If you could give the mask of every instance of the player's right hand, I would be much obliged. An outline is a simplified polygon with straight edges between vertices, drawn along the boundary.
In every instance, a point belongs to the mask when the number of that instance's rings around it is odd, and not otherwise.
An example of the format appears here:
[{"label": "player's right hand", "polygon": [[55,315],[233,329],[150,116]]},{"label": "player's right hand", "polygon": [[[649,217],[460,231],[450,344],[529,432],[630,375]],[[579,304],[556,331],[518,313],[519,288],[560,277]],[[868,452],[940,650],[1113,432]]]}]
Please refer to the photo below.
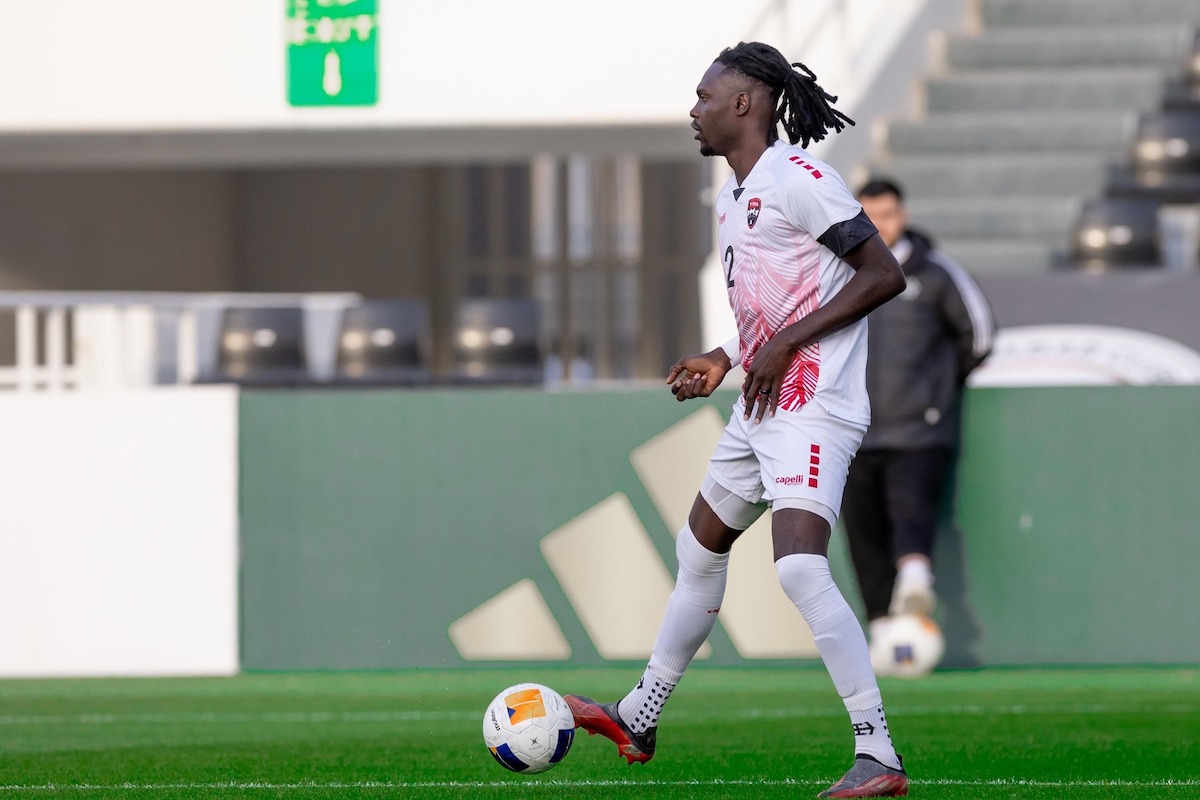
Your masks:
[{"label": "player's right hand", "polygon": [[671,385],[671,391],[680,402],[697,397],[708,397],[719,386],[725,376],[733,367],[728,356],[721,347],[707,353],[685,356],[675,363],[669,371],[666,382]]}]

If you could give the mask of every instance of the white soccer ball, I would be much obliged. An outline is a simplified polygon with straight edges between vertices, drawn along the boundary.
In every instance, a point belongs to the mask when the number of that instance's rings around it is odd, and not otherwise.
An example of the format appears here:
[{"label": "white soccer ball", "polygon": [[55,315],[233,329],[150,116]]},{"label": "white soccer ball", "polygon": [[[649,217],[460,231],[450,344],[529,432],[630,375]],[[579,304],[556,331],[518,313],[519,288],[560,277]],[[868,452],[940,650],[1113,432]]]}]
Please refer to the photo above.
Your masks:
[{"label": "white soccer ball", "polygon": [[883,677],[916,677],[929,674],[940,662],[945,652],[945,642],[941,631],[937,624],[927,616],[915,614],[904,614],[888,618],[880,624],[871,626],[873,634],[870,646],[870,659],[876,675]]},{"label": "white soccer ball", "polygon": [[511,771],[527,774],[545,771],[561,762],[571,747],[576,726],[573,716],[564,698],[548,686],[535,683],[521,683],[503,690],[490,703],[483,717],[483,736],[485,744],[496,761]]}]

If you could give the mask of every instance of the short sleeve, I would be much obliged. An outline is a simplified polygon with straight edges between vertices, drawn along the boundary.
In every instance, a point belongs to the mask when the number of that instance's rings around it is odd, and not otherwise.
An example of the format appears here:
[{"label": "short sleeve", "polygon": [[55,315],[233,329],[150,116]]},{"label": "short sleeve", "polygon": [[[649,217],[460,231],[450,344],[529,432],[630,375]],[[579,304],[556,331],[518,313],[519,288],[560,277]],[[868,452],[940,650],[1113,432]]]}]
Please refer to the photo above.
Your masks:
[{"label": "short sleeve", "polygon": [[[829,243],[821,238],[836,225],[853,220],[862,213],[862,206],[850,192],[841,179],[831,168],[824,167],[820,169],[796,169],[789,174],[785,185],[781,187],[783,196],[783,211],[789,222],[829,247]],[[843,255],[864,239],[860,238],[838,255]]]},{"label": "short sleeve", "polygon": [[859,214],[846,221],[835,223],[821,235],[817,237],[819,242],[840,257],[844,257],[861,243],[878,233],[877,229],[864,211],[860,210]]}]

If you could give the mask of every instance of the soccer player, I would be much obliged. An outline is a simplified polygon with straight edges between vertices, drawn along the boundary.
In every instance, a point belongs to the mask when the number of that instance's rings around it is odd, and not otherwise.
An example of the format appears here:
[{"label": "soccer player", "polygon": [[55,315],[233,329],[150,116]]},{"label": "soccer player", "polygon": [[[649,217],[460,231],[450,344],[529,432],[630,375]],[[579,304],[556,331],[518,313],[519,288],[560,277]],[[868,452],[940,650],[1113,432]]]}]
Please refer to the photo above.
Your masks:
[{"label": "soccer player", "polygon": [[[734,173],[717,199],[718,242],[738,337],[709,353],[685,356],[670,369],[667,381],[678,401],[711,395],[739,359],[747,375],[687,521],[677,537],[678,575],[645,673],[624,699],[604,705],[575,694],[566,697],[579,727],[612,739],[629,763],[648,761],[655,752],[658,718],[692,658],[711,631],[723,599],[731,545],[770,506],[775,563],[781,585],[809,625],[825,665],[849,713],[857,756],[852,767],[823,797],[897,796],[907,793],[908,780],[891,741],[863,630],[831,577],[826,551],[850,464],[870,420],[865,382],[866,314],[904,290],[904,278],[893,256],[837,172],[801,148],[852,121],[829,105],[837,99],[824,92],[806,66],[791,63],[774,47],[753,41],[723,50],[701,79],[691,117],[702,156],[724,156]],[[779,123],[791,144],[778,139]]]}]

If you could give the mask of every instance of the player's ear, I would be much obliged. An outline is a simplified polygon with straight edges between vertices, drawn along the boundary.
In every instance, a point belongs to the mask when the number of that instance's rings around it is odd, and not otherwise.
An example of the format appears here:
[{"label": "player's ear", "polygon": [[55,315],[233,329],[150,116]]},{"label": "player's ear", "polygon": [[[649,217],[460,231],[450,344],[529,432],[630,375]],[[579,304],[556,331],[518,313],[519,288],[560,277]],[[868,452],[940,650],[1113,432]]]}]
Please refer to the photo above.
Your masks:
[{"label": "player's ear", "polygon": [[744,116],[749,112],[752,105],[751,93],[747,91],[743,91],[737,93],[734,97],[734,112],[739,116]]}]

